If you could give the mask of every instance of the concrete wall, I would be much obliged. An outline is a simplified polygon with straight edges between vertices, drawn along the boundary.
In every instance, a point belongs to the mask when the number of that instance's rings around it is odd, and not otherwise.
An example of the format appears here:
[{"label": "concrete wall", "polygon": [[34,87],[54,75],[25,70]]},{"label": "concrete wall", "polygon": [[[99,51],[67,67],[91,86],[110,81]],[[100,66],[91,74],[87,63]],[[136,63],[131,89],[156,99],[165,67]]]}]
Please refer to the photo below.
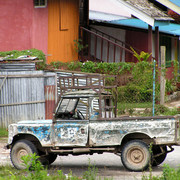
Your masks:
[{"label": "concrete wall", "polygon": [[0,51],[21,50],[33,48],[36,48],[42,50],[46,55],[47,53],[47,45],[48,31],[47,27],[48,23],[48,12],[47,8],[39,8],[35,9],[33,5],[33,0],[0,0],[0,7],[1,11],[0,16]]}]

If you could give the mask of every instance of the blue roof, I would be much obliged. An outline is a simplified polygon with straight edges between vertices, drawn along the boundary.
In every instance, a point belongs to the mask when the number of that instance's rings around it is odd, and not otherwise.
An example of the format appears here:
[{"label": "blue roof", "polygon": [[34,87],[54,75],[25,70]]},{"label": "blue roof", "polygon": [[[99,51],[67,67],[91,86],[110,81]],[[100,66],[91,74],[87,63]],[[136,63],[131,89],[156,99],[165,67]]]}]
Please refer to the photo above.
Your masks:
[{"label": "blue roof", "polygon": [[177,5],[178,6],[180,6],[180,0],[168,0],[171,2]]},{"label": "blue roof", "polygon": [[[165,33],[169,34],[174,35],[180,36],[180,24],[175,24],[168,21],[155,21],[155,26],[154,24],[153,30],[155,30],[155,27],[158,26],[159,26],[159,31]],[[148,29],[148,24],[143,21],[139,19],[135,19],[135,18],[133,19],[117,20],[111,21],[107,23],[109,23],[118,25],[122,25],[125,26],[138,28],[143,29]]]}]

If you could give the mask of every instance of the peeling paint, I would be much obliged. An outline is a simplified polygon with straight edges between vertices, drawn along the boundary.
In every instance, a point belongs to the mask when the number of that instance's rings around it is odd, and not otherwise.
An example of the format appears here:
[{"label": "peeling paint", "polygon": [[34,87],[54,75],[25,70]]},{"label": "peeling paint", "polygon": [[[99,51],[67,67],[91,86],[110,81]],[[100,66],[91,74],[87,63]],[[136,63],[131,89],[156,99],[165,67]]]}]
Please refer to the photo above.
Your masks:
[{"label": "peeling paint", "polygon": [[90,124],[90,133],[89,131],[90,137],[90,141],[91,143],[92,141],[95,146],[116,145],[120,145],[123,138],[127,135],[133,133],[140,133],[145,134],[151,138],[154,138],[157,144],[166,144],[174,142],[176,137],[175,132],[176,132],[175,125],[175,119],[167,119],[141,120],[133,121],[128,118],[128,120],[124,119],[125,120],[111,120],[111,124],[110,122],[101,120],[102,121],[91,121]]},{"label": "peeling paint", "polygon": [[[63,103],[63,108],[60,108],[60,116],[55,116],[55,120],[51,120],[21,121],[16,124],[11,124],[9,127],[9,135],[8,144],[11,144],[14,136],[22,134],[27,134],[35,136],[39,141],[43,147],[77,147],[84,147],[117,146],[121,145],[122,140],[128,135],[132,135],[133,138],[135,134],[142,134],[154,140],[156,144],[175,144],[177,136],[176,122],[175,118],[170,116],[166,117],[124,117],[104,119],[99,120],[97,119],[91,120],[85,119],[85,117],[90,117],[90,116],[94,109],[93,102],[94,93],[86,91],[87,102],[81,105],[87,106],[86,110],[87,116],[80,118],[74,116],[76,108],[78,105],[79,99],[82,95],[82,91],[78,91],[78,95],[74,92],[70,92],[67,96],[69,97],[71,95],[70,99],[67,103]],[[75,102],[73,100],[74,95],[76,94]],[[71,117],[65,116],[67,113]],[[88,100],[89,97],[92,100]],[[66,100],[69,98],[65,98]],[[61,104],[57,105],[60,106]]]}]

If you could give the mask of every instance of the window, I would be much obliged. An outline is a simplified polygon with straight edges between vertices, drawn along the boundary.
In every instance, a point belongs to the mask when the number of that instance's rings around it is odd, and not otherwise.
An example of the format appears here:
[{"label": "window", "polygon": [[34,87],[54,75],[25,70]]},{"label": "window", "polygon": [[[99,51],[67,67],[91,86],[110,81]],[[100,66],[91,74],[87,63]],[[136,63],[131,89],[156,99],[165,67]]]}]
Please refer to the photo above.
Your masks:
[{"label": "window", "polygon": [[43,8],[47,7],[47,0],[34,0],[34,7],[37,8]]},{"label": "window", "polygon": [[58,111],[63,113],[64,112],[69,112],[74,111],[74,110],[77,105],[77,103],[78,99],[63,99],[60,106]]}]

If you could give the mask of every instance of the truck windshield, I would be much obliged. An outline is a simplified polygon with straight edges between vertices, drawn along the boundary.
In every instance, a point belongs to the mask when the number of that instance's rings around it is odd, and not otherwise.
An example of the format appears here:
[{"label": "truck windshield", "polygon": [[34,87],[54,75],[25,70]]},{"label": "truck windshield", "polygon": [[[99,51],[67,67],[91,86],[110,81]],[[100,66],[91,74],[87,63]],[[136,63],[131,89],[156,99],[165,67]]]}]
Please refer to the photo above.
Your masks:
[{"label": "truck windshield", "polygon": [[62,100],[58,110],[59,113],[68,112],[72,112],[75,108],[77,104],[78,100],[77,98],[75,99],[64,99]]}]

